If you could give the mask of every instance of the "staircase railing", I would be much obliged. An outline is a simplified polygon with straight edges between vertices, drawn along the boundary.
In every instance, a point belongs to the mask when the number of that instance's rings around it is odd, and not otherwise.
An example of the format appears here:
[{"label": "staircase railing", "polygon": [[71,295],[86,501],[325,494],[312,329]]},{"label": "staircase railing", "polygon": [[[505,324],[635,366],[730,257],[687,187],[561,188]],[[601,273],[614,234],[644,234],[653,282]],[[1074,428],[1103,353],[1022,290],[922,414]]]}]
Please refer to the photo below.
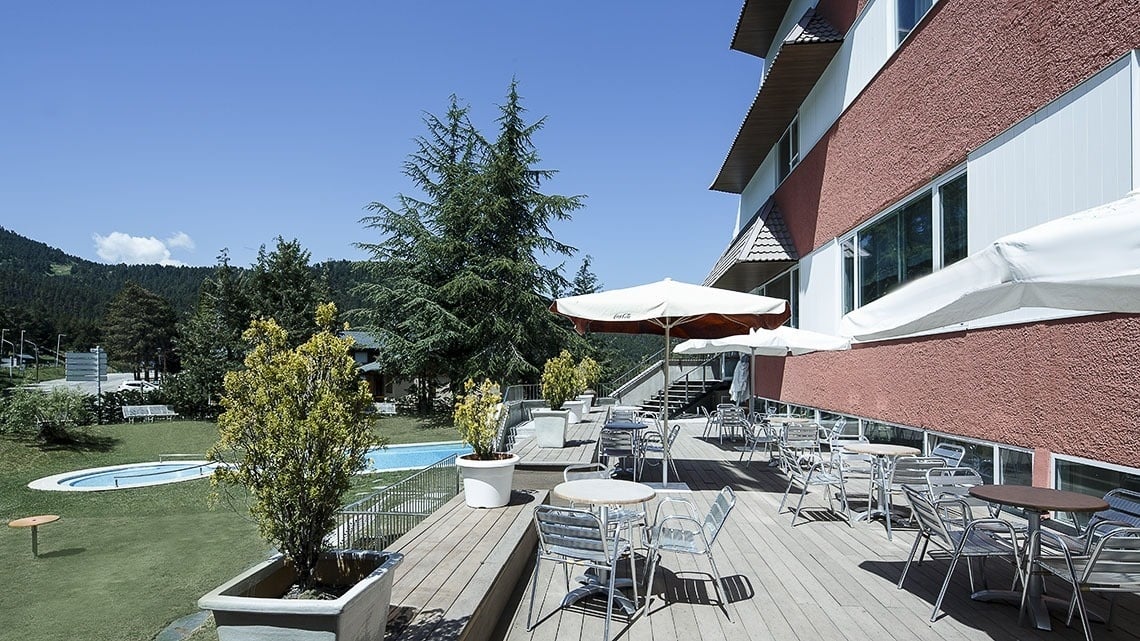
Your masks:
[{"label": "staircase railing", "polygon": [[618,391],[634,380],[642,376],[647,369],[660,367],[664,357],[664,350],[662,349],[641,359],[638,363],[622,374],[605,383],[599,385],[600,389],[597,391],[603,396],[618,396]]}]

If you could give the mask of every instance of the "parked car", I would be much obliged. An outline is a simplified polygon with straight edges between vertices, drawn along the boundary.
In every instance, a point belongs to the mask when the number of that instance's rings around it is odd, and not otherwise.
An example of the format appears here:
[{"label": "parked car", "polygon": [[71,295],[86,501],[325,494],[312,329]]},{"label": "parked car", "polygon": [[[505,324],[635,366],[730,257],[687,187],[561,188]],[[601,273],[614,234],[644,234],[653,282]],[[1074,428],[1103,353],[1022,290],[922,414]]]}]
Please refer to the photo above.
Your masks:
[{"label": "parked car", "polygon": [[144,392],[149,392],[159,390],[159,385],[152,382],[141,380],[127,380],[120,384],[118,391],[126,391],[130,390]]}]

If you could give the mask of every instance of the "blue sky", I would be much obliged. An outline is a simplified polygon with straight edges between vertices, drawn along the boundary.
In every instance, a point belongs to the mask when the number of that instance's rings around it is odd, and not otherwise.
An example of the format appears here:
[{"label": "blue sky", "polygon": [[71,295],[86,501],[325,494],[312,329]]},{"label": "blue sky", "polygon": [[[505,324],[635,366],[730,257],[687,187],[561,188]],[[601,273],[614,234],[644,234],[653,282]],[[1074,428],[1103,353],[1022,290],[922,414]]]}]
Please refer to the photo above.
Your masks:
[{"label": "blue sky", "polygon": [[470,105],[475,124],[489,136],[512,77],[517,78],[530,118],[546,116],[546,126],[535,139],[544,167],[560,171],[546,193],[586,194],[586,206],[554,229],[558,238],[580,250],[566,265],[570,276],[587,253],[606,289],[671,277],[700,283],[731,237],[738,198],[708,190],[755,93],[763,62],[728,48],[742,0],[637,2],[504,0],[437,2],[7,2],[0,23],[0,123],[0,225],[83,258],[105,262],[168,262],[210,266],[224,246],[238,266],[252,263],[258,247],[278,236],[298,238],[316,260],[364,257],[351,243],[377,238],[358,223],[369,201],[394,202],[395,195],[413,189],[400,171],[427,112],[444,114],[451,93]]}]

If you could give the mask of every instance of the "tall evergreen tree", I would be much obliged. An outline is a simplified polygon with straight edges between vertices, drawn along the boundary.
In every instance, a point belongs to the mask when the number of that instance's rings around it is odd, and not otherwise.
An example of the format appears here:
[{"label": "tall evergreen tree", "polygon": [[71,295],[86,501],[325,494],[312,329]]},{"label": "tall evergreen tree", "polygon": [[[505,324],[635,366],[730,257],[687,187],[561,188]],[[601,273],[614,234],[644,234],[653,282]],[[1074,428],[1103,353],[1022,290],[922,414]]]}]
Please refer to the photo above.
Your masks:
[{"label": "tall evergreen tree", "polygon": [[162,368],[174,342],[177,317],[168,301],[130,280],[110,303],[104,320],[105,346],[110,359],[129,362],[136,377],[143,376],[149,379],[152,367],[156,371]]},{"label": "tall evergreen tree", "polygon": [[181,414],[213,417],[220,409],[215,403],[222,393],[224,373],[241,368],[247,346],[241,335],[251,322],[252,310],[245,286],[243,272],[229,264],[228,251],[222,250],[213,274],[203,282],[196,311],[181,327],[176,347],[181,358],[182,371],[167,384],[167,393]]},{"label": "tall evergreen tree", "polygon": [[602,286],[596,275],[590,269],[592,262],[591,256],[587,255],[583,258],[582,264],[570,284],[570,295],[574,296],[594,293],[600,291]]},{"label": "tall evergreen tree", "polygon": [[286,331],[288,347],[294,347],[306,341],[313,333],[311,320],[318,304],[327,297],[324,285],[310,264],[310,252],[304,249],[297,240],[286,241],[281,237],[277,237],[275,249],[267,253],[265,246],[261,247],[249,278],[249,294],[253,315],[258,318],[272,318]]},{"label": "tall evergreen tree", "polygon": [[575,339],[547,310],[552,294],[565,290],[567,282],[558,269],[543,266],[542,257],[570,256],[575,249],[556,240],[549,225],[554,221],[569,220],[571,212],[581,207],[584,196],[548,195],[539,190],[557,172],[534,167],[541,161],[531,137],[544,126],[544,117],[527,125],[516,81],[511,82],[505,104],[500,106],[498,137],[488,146],[484,164],[479,175],[479,205],[471,219],[471,261],[443,287],[446,295],[456,301],[460,316],[470,325],[471,350],[464,370],[476,378],[488,377],[507,383],[536,381],[546,360]]},{"label": "tall evergreen tree", "polygon": [[468,121],[467,111],[453,96],[446,118],[426,117],[428,134],[416,140],[418,149],[405,164],[405,171],[423,197],[398,196],[396,208],[373,202],[368,208],[376,214],[361,221],[384,234],[383,242],[359,244],[374,255],[367,268],[369,282],[360,289],[369,305],[355,315],[380,335],[385,362],[405,373],[432,380],[435,373],[445,373],[452,381],[486,377],[505,383],[537,380],[543,362],[574,338],[547,310],[551,295],[568,285],[558,270],[545,267],[539,259],[551,255],[569,255],[573,249],[555,240],[549,224],[554,220],[564,220],[581,205],[581,197],[543,195],[539,186],[555,172],[533,168],[539,159],[531,138],[544,122],[525,123],[516,84],[512,83],[506,102],[500,109],[498,138],[492,143],[485,140]]}]

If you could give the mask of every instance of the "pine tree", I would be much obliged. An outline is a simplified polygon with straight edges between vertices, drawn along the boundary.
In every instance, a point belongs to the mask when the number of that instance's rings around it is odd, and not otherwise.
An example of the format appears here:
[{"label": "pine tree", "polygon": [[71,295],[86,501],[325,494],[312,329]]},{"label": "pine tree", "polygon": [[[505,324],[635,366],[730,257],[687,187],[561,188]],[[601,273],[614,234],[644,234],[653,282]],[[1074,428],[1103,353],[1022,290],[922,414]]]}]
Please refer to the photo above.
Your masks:
[{"label": "pine tree", "polygon": [[583,260],[581,265],[570,285],[570,295],[574,296],[594,293],[600,291],[602,286],[596,275],[590,269],[592,262],[591,256],[586,255]]},{"label": "pine tree", "polygon": [[133,281],[129,281],[110,303],[104,320],[105,346],[110,359],[129,363],[136,377],[142,376],[149,379],[152,367],[156,371],[161,368],[172,347],[176,331],[176,315],[167,300],[143,288]]},{"label": "pine tree", "polygon": [[257,260],[251,271],[248,287],[250,302],[254,317],[265,319],[272,318],[287,332],[287,342],[290,347],[295,347],[309,338],[313,332],[311,320],[318,304],[327,297],[324,285],[310,264],[310,252],[304,249],[297,240],[286,241],[281,237],[277,237],[275,249],[268,253],[264,245],[259,250]]}]

